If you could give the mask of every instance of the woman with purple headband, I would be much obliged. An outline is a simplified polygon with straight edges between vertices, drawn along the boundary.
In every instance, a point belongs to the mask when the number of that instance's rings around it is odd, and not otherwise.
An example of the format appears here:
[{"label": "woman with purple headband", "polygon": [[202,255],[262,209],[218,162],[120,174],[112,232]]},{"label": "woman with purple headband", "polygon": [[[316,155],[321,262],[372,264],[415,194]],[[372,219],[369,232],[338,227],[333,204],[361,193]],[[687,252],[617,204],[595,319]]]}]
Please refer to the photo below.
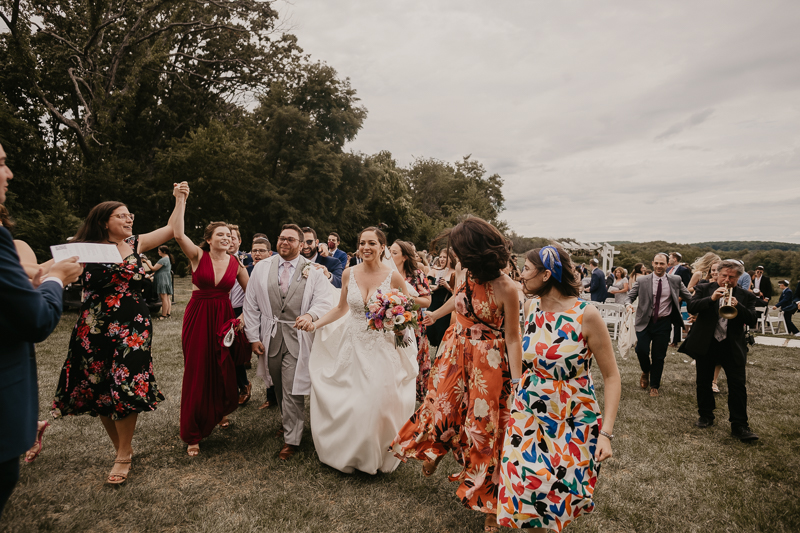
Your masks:
[{"label": "woman with purple headband", "polygon": [[[556,245],[528,251],[521,279],[523,290],[528,298],[523,336],[523,365],[521,378],[512,391],[510,420],[506,428],[498,497],[498,525],[534,531],[560,530],[577,517],[594,509],[593,495],[601,461],[612,456],[611,443],[621,389],[620,378],[608,330],[598,310],[587,302],[579,299],[580,281],[567,253]],[[605,386],[605,418],[598,404],[590,372],[593,356],[600,368]]]}]

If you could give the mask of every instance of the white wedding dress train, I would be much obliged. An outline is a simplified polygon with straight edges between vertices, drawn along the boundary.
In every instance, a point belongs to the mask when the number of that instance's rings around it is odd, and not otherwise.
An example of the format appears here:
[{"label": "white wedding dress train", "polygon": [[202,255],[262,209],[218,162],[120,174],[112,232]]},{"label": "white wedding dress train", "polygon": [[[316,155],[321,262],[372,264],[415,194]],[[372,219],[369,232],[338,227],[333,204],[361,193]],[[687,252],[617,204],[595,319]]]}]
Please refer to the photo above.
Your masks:
[{"label": "white wedding dress train", "polygon": [[[350,270],[348,293],[349,311],[343,319],[322,328],[316,334],[309,361],[311,381],[310,422],[316,451],[322,462],[345,473],[357,470],[371,474],[393,472],[400,462],[388,449],[400,428],[413,415],[415,408],[415,382],[418,371],[415,341],[405,348],[395,348],[393,335],[368,330],[363,300],[355,278],[357,267]],[[385,291],[390,289],[391,273],[378,289]]]}]

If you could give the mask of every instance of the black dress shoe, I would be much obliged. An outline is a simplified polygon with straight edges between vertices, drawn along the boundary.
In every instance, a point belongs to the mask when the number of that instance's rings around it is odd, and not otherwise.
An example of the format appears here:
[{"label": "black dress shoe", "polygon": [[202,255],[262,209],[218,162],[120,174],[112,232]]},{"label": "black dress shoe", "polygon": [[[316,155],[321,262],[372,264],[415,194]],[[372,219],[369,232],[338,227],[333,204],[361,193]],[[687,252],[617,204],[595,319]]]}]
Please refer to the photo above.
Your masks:
[{"label": "black dress shoe", "polygon": [[750,430],[749,426],[739,426],[737,427],[732,427],[732,436],[739,439],[743,442],[758,440],[759,436]]},{"label": "black dress shoe", "polygon": [[714,419],[707,418],[703,417],[699,417],[696,423],[694,424],[699,428],[706,428],[712,426],[714,423]]}]

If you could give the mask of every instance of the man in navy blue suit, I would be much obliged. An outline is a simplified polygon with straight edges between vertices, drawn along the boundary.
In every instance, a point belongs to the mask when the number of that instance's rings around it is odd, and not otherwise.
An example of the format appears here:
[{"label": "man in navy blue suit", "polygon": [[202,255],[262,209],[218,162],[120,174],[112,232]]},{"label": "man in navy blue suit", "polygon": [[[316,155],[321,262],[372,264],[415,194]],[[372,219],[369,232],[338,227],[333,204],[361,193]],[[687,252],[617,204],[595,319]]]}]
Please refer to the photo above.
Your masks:
[{"label": "man in navy blue suit", "polygon": [[[800,294],[796,293],[794,295],[789,287],[789,280],[783,280],[779,282],[779,288],[781,292],[779,300],[773,309],[781,309],[784,313],[784,319],[789,333],[800,337],[800,331],[792,320],[794,313],[798,311],[800,299]],[[800,291],[800,283],[798,283],[797,291]]]},{"label": "man in navy blue suit", "polygon": [[607,296],[607,289],[604,276],[602,270],[598,268],[598,260],[594,258],[590,261],[591,275],[591,281],[589,291],[591,294],[591,301],[604,302]]},{"label": "man in navy blue suit", "polygon": [[[44,341],[57,325],[61,317],[63,284],[76,281],[82,270],[76,258],[55,263],[44,281],[40,280],[41,271],[34,279],[35,288],[22,267],[11,235],[7,229],[0,225],[0,513],[0,517],[5,504],[10,496],[19,477],[19,456],[32,447],[36,437],[38,416],[38,395],[34,343]],[[9,181],[14,177],[6,164],[6,154],[0,144],[0,204],[4,203]]]},{"label": "man in navy blue suit", "polygon": [[328,247],[330,255],[339,260],[343,264],[343,269],[347,267],[348,258],[347,253],[340,249],[339,250],[340,238],[337,232],[331,232],[328,237]]},{"label": "man in navy blue suit", "polygon": [[324,257],[319,254],[319,241],[315,230],[309,227],[301,228],[304,233],[304,238],[301,249],[301,254],[307,259],[314,263],[318,264],[333,286],[337,288],[341,288],[341,279],[344,267],[340,261],[333,257]]}]

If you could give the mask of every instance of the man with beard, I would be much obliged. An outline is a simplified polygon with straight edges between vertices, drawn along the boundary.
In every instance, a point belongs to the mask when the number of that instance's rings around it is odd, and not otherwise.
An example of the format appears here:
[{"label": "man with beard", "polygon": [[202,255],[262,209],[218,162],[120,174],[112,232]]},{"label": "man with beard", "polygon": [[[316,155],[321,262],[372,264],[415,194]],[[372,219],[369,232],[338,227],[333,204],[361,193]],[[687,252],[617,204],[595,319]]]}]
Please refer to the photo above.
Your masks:
[{"label": "man with beard", "polygon": [[319,252],[319,243],[315,229],[308,227],[302,228],[304,236],[301,248],[301,254],[318,268],[322,270],[324,275],[328,278],[332,285],[337,288],[341,288],[341,279],[344,267],[340,260],[333,257],[323,257]]}]

